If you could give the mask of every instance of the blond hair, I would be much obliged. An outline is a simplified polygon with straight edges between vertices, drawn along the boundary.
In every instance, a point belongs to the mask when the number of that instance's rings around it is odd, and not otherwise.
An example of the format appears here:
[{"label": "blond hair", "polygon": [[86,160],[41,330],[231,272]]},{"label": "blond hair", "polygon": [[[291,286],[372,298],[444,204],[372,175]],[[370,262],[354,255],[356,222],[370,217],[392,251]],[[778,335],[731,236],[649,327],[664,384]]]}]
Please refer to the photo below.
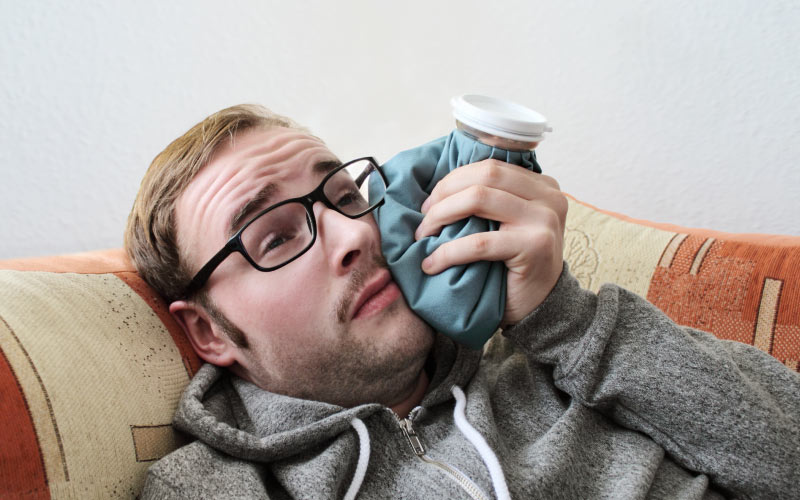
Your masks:
[{"label": "blond hair", "polygon": [[[196,125],[170,144],[154,158],[141,183],[140,188],[128,219],[124,241],[125,250],[142,278],[169,302],[178,299],[191,278],[191,271],[181,256],[176,231],[174,214],[176,201],[196,175],[207,163],[226,138],[232,140],[237,133],[254,128],[286,127],[306,131],[289,118],[279,115],[259,105],[245,104],[227,108],[211,115]],[[200,302],[206,302],[204,293],[199,295]]]}]

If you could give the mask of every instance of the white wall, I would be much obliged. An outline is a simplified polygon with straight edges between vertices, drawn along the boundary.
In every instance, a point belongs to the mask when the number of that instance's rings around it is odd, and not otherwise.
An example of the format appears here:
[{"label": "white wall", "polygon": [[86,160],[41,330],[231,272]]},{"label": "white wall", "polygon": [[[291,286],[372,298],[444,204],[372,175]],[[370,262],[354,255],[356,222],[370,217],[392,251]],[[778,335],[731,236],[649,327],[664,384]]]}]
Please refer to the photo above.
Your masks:
[{"label": "white wall", "polygon": [[385,160],[398,151],[447,133],[452,127],[448,98],[471,91],[515,99],[547,115],[556,131],[537,150],[544,169],[559,179],[564,190],[596,205],[641,218],[730,231],[798,234],[800,207],[800,4],[793,0],[678,0],[645,3],[637,0],[598,2],[528,0],[491,2],[479,1],[237,1],[224,8],[221,1],[1,1],[0,15],[0,258],[70,252],[120,246],[125,219],[148,163],[169,142],[212,111],[239,102],[260,102],[313,128],[342,158],[371,153]]}]

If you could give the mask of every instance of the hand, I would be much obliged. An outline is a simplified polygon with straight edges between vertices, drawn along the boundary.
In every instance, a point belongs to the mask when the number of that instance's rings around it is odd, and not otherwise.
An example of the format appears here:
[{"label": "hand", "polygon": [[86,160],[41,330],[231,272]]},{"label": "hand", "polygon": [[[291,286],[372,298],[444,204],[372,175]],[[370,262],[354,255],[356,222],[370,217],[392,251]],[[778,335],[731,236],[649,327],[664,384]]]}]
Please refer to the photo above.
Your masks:
[{"label": "hand", "polygon": [[555,179],[497,160],[490,159],[454,169],[437,184],[420,210],[425,215],[415,234],[416,239],[437,234],[443,226],[473,215],[500,222],[499,230],[473,234],[443,244],[422,262],[422,270],[428,274],[436,274],[449,267],[483,260],[492,261],[503,261],[508,269],[506,306],[503,321],[503,327],[518,322],[541,304],[555,285],[562,271],[564,227],[567,210],[567,202]]}]

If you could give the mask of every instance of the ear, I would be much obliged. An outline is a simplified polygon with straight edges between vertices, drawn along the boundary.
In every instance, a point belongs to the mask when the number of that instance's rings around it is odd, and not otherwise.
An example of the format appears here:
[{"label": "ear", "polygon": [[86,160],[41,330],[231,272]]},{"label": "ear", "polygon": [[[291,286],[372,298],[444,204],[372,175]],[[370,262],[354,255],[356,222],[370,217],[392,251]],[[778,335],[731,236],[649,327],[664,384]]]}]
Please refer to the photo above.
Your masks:
[{"label": "ear", "polygon": [[184,331],[198,356],[207,362],[220,366],[229,366],[236,361],[237,346],[231,342],[227,336],[209,316],[205,309],[194,303],[186,301],[175,301],[170,304],[169,311]]}]

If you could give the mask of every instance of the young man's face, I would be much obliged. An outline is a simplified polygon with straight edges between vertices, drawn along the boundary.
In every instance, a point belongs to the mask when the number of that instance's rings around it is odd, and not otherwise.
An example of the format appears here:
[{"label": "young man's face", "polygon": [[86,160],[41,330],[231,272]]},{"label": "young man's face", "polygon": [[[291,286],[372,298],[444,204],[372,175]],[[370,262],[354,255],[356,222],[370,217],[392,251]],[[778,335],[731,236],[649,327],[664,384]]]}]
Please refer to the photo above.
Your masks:
[{"label": "young man's face", "polygon": [[[237,347],[215,322],[202,313],[188,314],[174,302],[171,309],[193,339],[195,348],[204,360],[232,367],[237,374],[270,391],[349,406],[364,402],[381,402],[391,406],[394,395],[416,382],[434,337],[429,327],[410,310],[381,260],[379,232],[371,214],[352,220],[317,202],[313,208],[319,230],[315,244],[295,261],[275,271],[264,273],[253,268],[240,253],[232,253],[212,274],[204,288],[221,313],[247,336],[248,348]],[[269,184],[269,199],[259,204],[258,209],[313,191],[325,175],[313,170],[314,165],[338,159],[319,140],[291,129],[273,128],[268,130],[256,129],[237,134],[233,143],[225,143],[176,201],[177,242],[193,273],[226,244],[233,216]],[[218,336],[218,340],[208,343],[208,332]]]}]

